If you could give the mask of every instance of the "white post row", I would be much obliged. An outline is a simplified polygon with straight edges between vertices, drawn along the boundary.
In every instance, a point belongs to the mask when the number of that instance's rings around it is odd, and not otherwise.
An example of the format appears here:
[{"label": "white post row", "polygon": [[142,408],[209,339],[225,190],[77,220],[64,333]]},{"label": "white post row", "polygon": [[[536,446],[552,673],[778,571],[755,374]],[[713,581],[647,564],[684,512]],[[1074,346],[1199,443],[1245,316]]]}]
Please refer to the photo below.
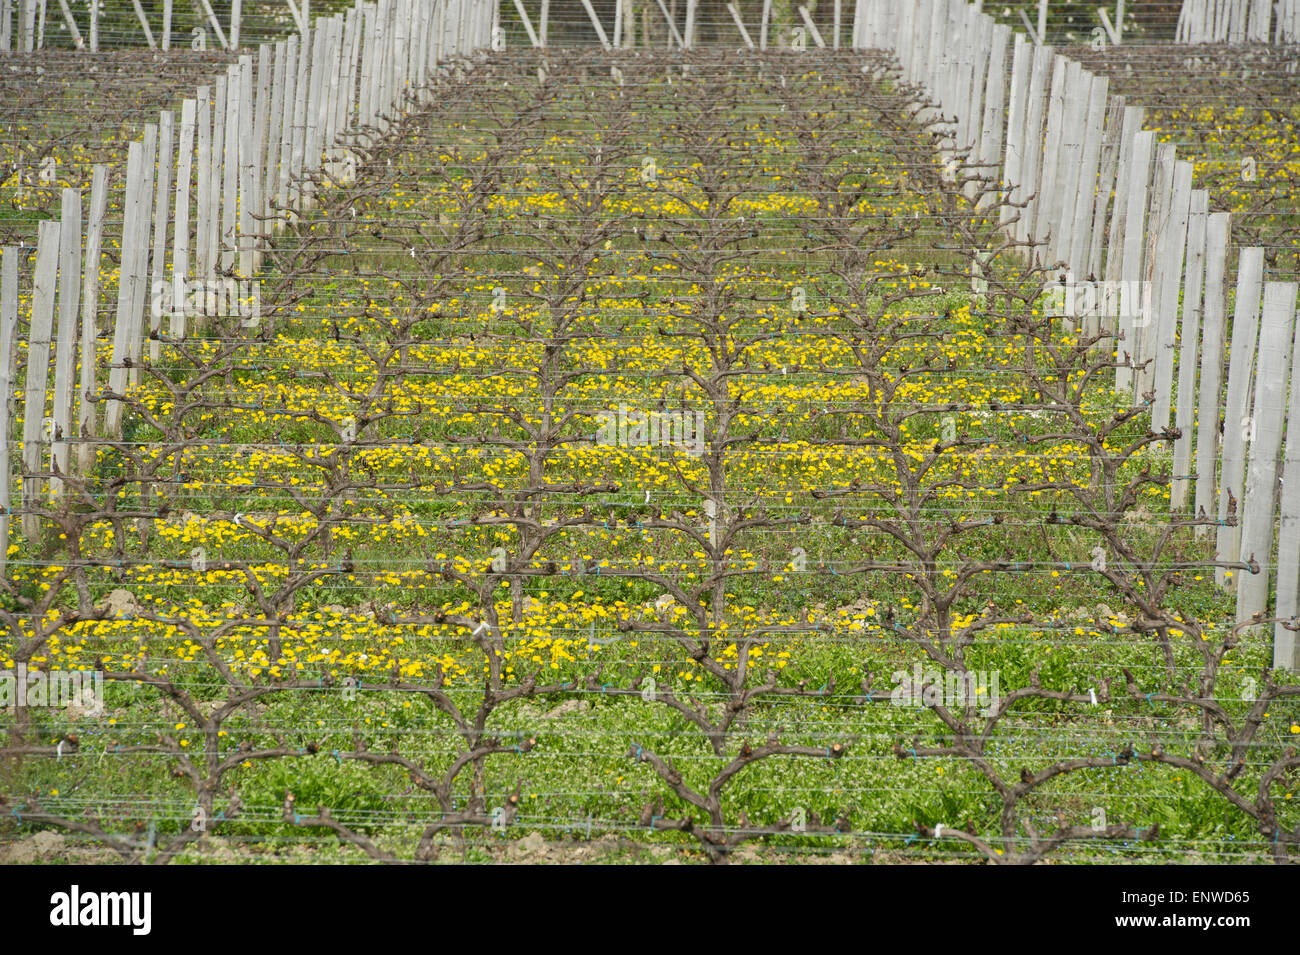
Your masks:
[{"label": "white post row", "polygon": [[[158,361],[162,337],[184,339],[190,268],[213,289],[218,267],[229,269],[238,257],[240,275],[250,277],[257,269],[263,217],[278,207],[302,210],[309,197],[303,184],[360,124],[383,119],[419,99],[430,69],[450,53],[466,53],[491,42],[493,3],[459,3],[454,46],[440,50],[439,35],[448,25],[442,2],[380,0],[379,4],[360,2],[346,14],[317,20],[310,48],[296,36],[259,50],[256,72],[249,56],[183,103],[178,142],[170,111],[129,146],[120,243],[122,254],[106,392],[119,397],[139,382],[144,352],[144,315],[150,309],[148,360]],[[102,428],[97,426],[99,270],[108,197],[108,168],[96,165],[83,243],[81,193],[65,189],[60,220],[40,223],[27,351],[22,454],[23,533],[33,539],[41,531],[34,510],[42,496],[43,446],[50,445],[51,495],[61,492],[61,476],[93,465],[95,438],[120,436],[124,407],[118,397],[107,400]],[[8,432],[13,416],[7,396],[17,360],[19,251],[6,247],[0,266],[0,393],[5,396],[0,424],[0,501],[8,502]],[[45,398],[52,357],[54,361],[54,400],[48,417]],[[155,301],[170,302],[170,324],[164,333]],[[0,505],[0,542],[6,538],[10,511]],[[167,271],[168,228],[172,228],[170,282]],[[91,47],[98,46],[97,18],[92,18]],[[232,21],[231,42],[238,42],[238,11]],[[164,42],[170,43],[170,16],[164,15]],[[31,30],[24,31],[25,43],[35,46]]]},{"label": "white post row", "polygon": [[[1143,111],[1108,93],[1105,78],[1089,76],[1078,64],[1016,36],[1011,57],[1009,90],[1004,89],[1005,52],[985,16],[960,0],[915,0],[901,4],[858,0],[852,33],[855,47],[894,48],[906,80],[926,86],[953,127],[939,139],[942,159],[972,148],[972,166],[1001,163],[1002,222],[1013,239],[1038,242],[1041,264],[1063,263],[1077,276],[1106,276],[1099,312],[1084,331],[1118,334],[1116,385],[1139,401],[1151,393],[1153,431],[1174,425],[1181,434],[1175,441],[1171,506],[1186,508],[1195,481],[1195,511],[1217,518],[1217,559],[1230,562],[1253,556],[1267,570],[1271,545],[1274,471],[1267,473],[1282,445],[1283,408],[1300,400],[1300,387],[1293,383],[1291,399],[1253,384],[1256,354],[1272,391],[1284,386],[1293,348],[1284,332],[1283,298],[1294,310],[1295,287],[1271,282],[1262,342],[1259,338],[1262,250],[1241,249],[1231,351],[1224,397],[1225,285],[1231,217],[1209,213],[1206,193],[1192,189],[1192,167],[1142,127]],[[1214,30],[1210,40],[1268,42],[1270,6],[1263,0],[1197,4],[1192,29]],[[1279,524],[1288,534],[1279,559],[1278,613],[1291,616],[1300,594],[1300,480],[1287,495],[1285,483]],[[1238,617],[1247,620],[1268,593],[1268,577],[1263,573],[1242,586]],[[1281,665],[1298,666],[1295,634],[1277,629],[1274,652]],[[1288,462],[1300,456],[1299,424],[1286,433]],[[1279,4],[1278,14],[1300,21],[1300,3]],[[1218,429],[1221,401],[1225,421],[1221,440]],[[1227,527],[1230,510],[1241,524]]]}]

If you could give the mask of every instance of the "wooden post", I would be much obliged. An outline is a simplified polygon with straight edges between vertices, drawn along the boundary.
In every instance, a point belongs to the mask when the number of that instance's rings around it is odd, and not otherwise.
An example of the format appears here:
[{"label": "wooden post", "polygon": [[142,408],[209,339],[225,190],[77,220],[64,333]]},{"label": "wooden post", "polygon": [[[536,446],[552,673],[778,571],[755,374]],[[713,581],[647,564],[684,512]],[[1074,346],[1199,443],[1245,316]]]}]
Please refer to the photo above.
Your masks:
[{"label": "wooden post", "polygon": [[82,269],[81,359],[79,407],[76,432],[79,440],[77,455],[77,468],[83,474],[88,473],[94,461],[94,446],[90,442],[98,433],[96,425],[97,416],[94,403],[91,399],[96,389],[96,375],[98,364],[98,336],[97,321],[100,287],[100,265],[103,228],[107,204],[108,166],[97,163],[93,168],[90,207],[87,221],[86,240]]},{"label": "wooden post", "polygon": [[1182,510],[1186,505],[1192,478],[1192,440],[1195,421],[1197,360],[1202,309],[1201,302],[1205,265],[1205,251],[1209,194],[1205,189],[1191,192],[1190,208],[1187,227],[1186,277],[1183,294],[1182,319],[1179,335],[1180,352],[1174,426],[1181,433],[1174,443],[1173,476],[1171,487],[1171,510]]},{"label": "wooden post", "polygon": [[210,229],[209,216],[212,176],[211,171],[213,122],[212,117],[212,98],[210,86],[198,86],[196,115],[197,131],[195,183],[195,255],[194,271],[196,280],[205,281],[207,277],[208,249]]},{"label": "wooden post", "polygon": [[135,13],[142,27],[149,47],[153,49],[157,47],[149,22],[139,0],[132,0]]},{"label": "wooden post", "polygon": [[223,158],[222,163],[221,200],[220,265],[222,276],[228,276],[235,267],[237,244],[237,213],[239,169],[241,92],[240,68],[236,63],[227,67]]},{"label": "wooden post", "polygon": [[219,74],[216,79],[212,116],[213,128],[208,166],[209,177],[207,258],[204,264],[203,314],[208,315],[208,293],[215,285],[223,246],[221,215],[223,187],[223,169],[227,131],[227,102],[231,94],[226,74]]},{"label": "wooden post", "polygon": [[771,17],[771,10],[772,0],[763,0],[762,7],[762,17],[760,27],[760,31],[759,50],[766,50],[768,42],[768,27]]},{"label": "wooden post", "polygon": [[[1004,25],[994,25],[991,36],[991,50],[988,62],[979,147],[980,176],[985,180],[980,190],[979,209],[984,211],[998,204],[999,194],[996,189],[990,190],[987,186],[1000,184],[1004,150],[1003,142],[1006,108],[1006,66],[1007,48],[1011,39],[1011,29]],[[991,18],[984,18],[991,24]]]},{"label": "wooden post", "polygon": [[1056,179],[1056,192],[1060,197],[1053,200],[1053,215],[1049,222],[1052,233],[1049,262],[1061,262],[1069,269],[1073,228],[1082,173],[1084,141],[1092,86],[1094,77],[1072,61],[1067,74],[1066,96]]},{"label": "wooden post", "polygon": [[1153,345],[1155,398],[1152,413],[1152,428],[1158,433],[1169,427],[1173,394],[1173,374],[1177,341],[1179,297],[1186,245],[1193,170],[1191,161],[1177,161],[1174,168],[1171,202],[1167,223],[1161,234],[1162,240],[1158,306]]},{"label": "wooden post", "polygon": [[[1117,173],[1120,158],[1124,116],[1127,108],[1124,96],[1110,96],[1099,161],[1100,168],[1089,236],[1089,246],[1084,270],[1090,275],[1102,277],[1104,269],[1103,257],[1112,190],[1118,198]],[[1119,201],[1117,197],[1116,208],[1118,212]]]},{"label": "wooden post", "polygon": [[523,4],[522,0],[513,0],[516,9],[532,45],[536,48],[544,45],[540,40],[538,35],[534,28]]},{"label": "wooden post", "polygon": [[[539,18],[539,47],[546,48],[547,44],[549,13],[550,0],[542,0]],[[440,9],[445,9],[445,3],[440,5]]]},{"label": "wooden post", "polygon": [[[1099,74],[1092,76],[1086,113],[1079,171],[1072,219],[1069,229],[1068,242],[1063,245],[1064,258],[1076,276],[1081,277],[1090,274],[1087,270],[1091,239],[1091,230],[1095,203],[1098,190],[1098,173],[1105,128],[1109,83],[1108,77]],[[1069,197],[1067,193],[1065,209],[1069,210]]]},{"label": "wooden post", "polygon": [[[1143,278],[1146,286],[1151,289],[1152,300],[1158,308],[1162,300],[1162,284],[1166,276],[1162,268],[1165,236],[1168,232],[1173,198],[1173,181],[1176,159],[1176,147],[1171,143],[1160,143],[1157,148],[1154,182],[1148,210],[1148,234],[1145,252]],[[1152,390],[1155,378],[1154,357],[1156,352],[1155,343],[1158,337],[1159,316],[1154,312],[1152,320],[1141,324],[1135,336],[1135,394],[1139,397]]]},{"label": "wooden post", "polygon": [[1042,43],[1046,45],[1046,33],[1048,6],[1048,0],[1038,0],[1038,8],[1037,33]]},{"label": "wooden post", "polygon": [[[53,435],[51,446],[52,470],[64,475],[70,474],[70,441],[73,436],[73,399],[79,336],[82,244],[81,217],[81,194],[79,190],[66,188],[61,193],[61,216],[59,230],[58,322],[55,352],[55,389],[52,413]],[[55,476],[50,482],[51,498],[59,496],[63,489],[63,481]]]},{"label": "wooden post", "polygon": [[[598,16],[589,0],[581,0],[583,6],[594,28],[603,49],[607,50],[611,49],[610,43],[608,39]],[[690,25],[688,21],[687,41],[689,45],[690,29]]]},{"label": "wooden post", "polygon": [[[696,26],[697,0],[687,0],[686,9],[686,17],[684,37],[684,48],[689,49],[694,49],[695,44]],[[584,0],[584,3],[589,3],[589,0]]]},{"label": "wooden post", "polygon": [[[202,9],[214,31],[217,36],[220,43],[223,48],[229,48],[230,45],[217,17],[213,11],[209,0],[199,0]],[[133,1],[138,3],[138,0]]]},{"label": "wooden post", "polygon": [[92,52],[99,52],[99,14],[98,3],[92,1],[89,5],[90,9],[90,48]]},{"label": "wooden post", "polygon": [[253,259],[251,267],[254,274],[260,271],[262,263],[262,240],[260,236],[264,233],[262,216],[265,208],[267,132],[271,114],[272,50],[270,44],[260,44],[258,56],[256,98],[252,135],[247,162],[250,168],[249,194],[246,200],[249,209],[246,234],[255,232],[256,236],[250,238],[253,248]]},{"label": "wooden post", "polygon": [[239,279],[248,280],[254,275],[254,227],[257,198],[255,183],[256,177],[256,156],[260,144],[255,141],[252,56],[240,56],[238,68],[239,87],[237,173],[238,209],[237,238]]},{"label": "wooden post", "polygon": [[676,41],[679,48],[686,49],[686,42],[679,31],[663,0],[656,0],[656,1],[669,28],[671,38]]},{"label": "wooden post", "polygon": [[743,41],[750,50],[754,49],[755,45],[748,32],[737,8],[734,2],[727,3],[727,9],[732,18]]},{"label": "wooden post", "polygon": [[0,576],[6,571],[11,512],[10,461],[11,424],[13,417],[12,376],[17,350],[18,320],[18,247],[6,246],[0,252]]},{"label": "wooden post", "polygon": [[289,221],[293,221],[301,208],[302,176],[310,86],[311,61],[318,43],[319,31],[313,30],[303,38],[299,48],[294,106],[291,119],[291,130],[292,134],[289,167],[288,213]]},{"label": "wooden post", "polygon": [[1128,199],[1123,222],[1123,245],[1119,307],[1121,340],[1118,346],[1119,363],[1116,372],[1116,390],[1132,392],[1134,388],[1133,364],[1136,359],[1138,343],[1135,339],[1141,323],[1150,322],[1150,286],[1144,286],[1141,280],[1148,187],[1151,173],[1154,132],[1144,130],[1134,137],[1129,172]]},{"label": "wooden post", "polygon": [[[304,127],[300,157],[295,160],[295,172],[300,177],[299,200],[298,212],[307,212],[314,204],[314,193],[315,185],[312,174],[316,171],[319,152],[320,117],[324,92],[324,77],[327,66],[330,33],[323,20],[315,28],[308,84]],[[298,154],[298,141],[295,137],[295,153]],[[397,81],[390,72],[390,84]],[[390,86],[395,96],[396,90]]]},{"label": "wooden post", "polygon": [[59,248],[60,226],[56,220],[42,220],[38,227],[38,249],[32,296],[32,307],[28,341],[22,453],[23,483],[23,532],[30,542],[39,538],[40,524],[34,509],[42,498],[42,479],[34,475],[43,470],[41,448],[46,429],[46,390],[51,352]]},{"label": "wooden post", "polygon": [[1120,316],[1120,283],[1123,277],[1125,223],[1135,178],[1134,168],[1136,138],[1142,126],[1143,108],[1125,105],[1123,109],[1114,192],[1114,207],[1107,226],[1108,236],[1105,247],[1105,281],[1101,314],[1106,330],[1115,337],[1109,346],[1118,358],[1129,345],[1118,346],[1118,336],[1122,327]]},{"label": "wooden post", "polygon": [[1020,215],[1015,237],[1022,242],[1028,242],[1033,236],[1037,212],[1039,191],[1038,184],[1044,149],[1044,120],[1046,112],[1046,94],[1048,70],[1052,63],[1052,51],[1049,47],[1036,46],[1033,52],[1020,179],[1016,196],[1026,203]]},{"label": "wooden post", "polygon": [[[1224,352],[1226,334],[1225,315],[1226,303],[1224,289],[1230,219],[1229,213],[1215,213],[1208,216],[1206,234],[1203,328],[1199,365],[1200,377],[1197,406],[1196,469],[1197,473],[1195,505],[1197,515],[1207,517],[1216,513],[1217,463],[1219,458],[1220,436],[1219,426]],[[1195,533],[1200,538],[1208,533],[1208,527],[1198,526]]]},{"label": "wooden post", "polygon": [[165,110],[160,114],[155,193],[150,292],[149,359],[152,364],[160,359],[162,310],[160,306],[167,296],[166,256],[172,169],[174,162],[174,116],[170,110]]},{"label": "wooden post", "polygon": [[1236,616],[1237,624],[1246,623],[1256,611],[1267,615],[1277,486],[1277,461],[1281,446],[1287,398],[1288,368],[1293,348],[1294,332],[1293,325],[1298,287],[1296,283],[1270,282],[1264,285],[1258,372],[1256,377],[1253,410],[1255,436],[1251,442],[1241,529],[1241,558],[1257,560],[1259,573],[1242,572],[1239,576]]},{"label": "wooden post", "polygon": [[[151,251],[150,233],[153,222],[152,207],[159,137],[157,124],[146,124],[143,139],[143,179],[140,194],[140,211],[131,240],[137,250],[136,279],[130,286],[133,294],[129,309],[128,341],[131,364],[128,375],[130,387],[139,384],[143,362],[144,316],[148,300],[149,267]],[[127,238],[124,227],[124,244]]]},{"label": "wooden post", "polygon": [[[12,0],[0,0],[0,52],[8,53],[12,52],[13,42],[13,17]],[[0,515],[7,527],[7,502],[0,504]],[[3,558],[0,556],[0,573],[3,573]],[[3,426],[7,429],[8,421],[6,416],[3,420]]]},{"label": "wooden post", "polygon": [[68,4],[68,0],[59,0],[61,11],[66,25],[73,40],[75,48],[79,50],[83,48],[85,44],[74,17]]},{"label": "wooden post", "polygon": [[229,36],[231,49],[238,49],[240,45],[240,41],[242,10],[242,0],[231,0],[230,15],[230,31]]},{"label": "wooden post", "polygon": [[[162,38],[162,48],[165,52],[170,49],[173,8],[174,0],[164,0],[164,4]],[[95,0],[91,0],[92,11],[95,6]]]},{"label": "wooden post", "polygon": [[32,0],[28,0],[26,4],[20,8],[23,34],[23,41],[22,48],[24,53],[31,53],[35,51],[36,45],[35,18],[35,6]]},{"label": "wooden post", "polygon": [[[1226,524],[1230,510],[1240,517],[1244,494],[1245,448],[1252,426],[1247,412],[1257,344],[1263,263],[1263,248],[1242,248],[1239,253],[1237,281],[1224,418],[1217,517],[1220,522],[1216,539],[1216,553],[1218,561],[1235,562],[1240,558],[1241,527]],[[1216,568],[1216,584],[1230,591],[1237,574],[1230,579],[1222,568]]]},{"label": "wooden post", "polygon": [[1036,251],[1034,258],[1041,264],[1050,264],[1051,251],[1047,244],[1056,218],[1054,213],[1060,202],[1057,192],[1057,179],[1060,163],[1060,146],[1062,134],[1062,124],[1066,110],[1065,99],[1070,60],[1057,54],[1053,60],[1053,73],[1046,114],[1046,129],[1043,157],[1038,186],[1038,199],[1035,205],[1036,216],[1033,236],[1035,241],[1043,245],[1042,249]]},{"label": "wooden post", "polygon": [[[1291,377],[1286,441],[1281,479],[1282,486],[1279,510],[1275,617],[1295,619],[1300,613],[1300,334],[1296,334],[1290,362]],[[1275,625],[1273,663],[1274,668],[1300,669],[1300,635],[1279,623]]]},{"label": "wooden post", "polygon": [[1031,48],[1022,35],[1016,33],[1013,43],[1011,81],[1007,117],[1005,156],[1002,182],[1005,199],[1000,216],[1001,227],[1012,235],[1015,231],[1013,221],[1020,213],[1010,203],[1019,201],[1024,192],[1019,187],[1021,179],[1026,145],[1025,138],[1026,117],[1028,106],[1028,83],[1031,64]]},{"label": "wooden post", "polygon": [[[291,34],[286,43],[285,85],[282,122],[279,137],[280,144],[278,165],[277,200],[278,211],[275,222],[276,231],[282,229],[286,223],[292,167],[292,147],[297,98],[299,67],[299,37]],[[366,93],[367,84],[363,82],[363,98]]]},{"label": "wooden post", "polygon": [[[814,40],[818,48],[825,48],[826,44],[815,23],[810,15],[806,6],[799,4],[798,11],[806,26],[810,37]],[[689,0],[688,5],[688,9],[693,9],[694,5],[694,0]]]},{"label": "wooden post", "polygon": [[[175,341],[183,341],[186,334],[186,309],[188,302],[189,242],[190,190],[195,139],[197,102],[192,99],[183,100],[177,171],[173,237],[171,310],[169,318],[168,337]],[[203,96],[205,89],[200,91]]]},{"label": "wooden post", "polygon": [[[139,194],[143,177],[143,143],[133,141],[128,148],[127,176],[123,201],[122,258],[119,279],[117,306],[108,390],[117,395],[126,393],[130,356],[129,331],[131,302],[133,298],[132,283],[138,279],[135,267],[139,252],[133,239],[137,232],[136,221],[140,214]],[[110,438],[120,437],[123,406],[121,401],[115,398],[108,401],[105,414],[104,435]]]}]

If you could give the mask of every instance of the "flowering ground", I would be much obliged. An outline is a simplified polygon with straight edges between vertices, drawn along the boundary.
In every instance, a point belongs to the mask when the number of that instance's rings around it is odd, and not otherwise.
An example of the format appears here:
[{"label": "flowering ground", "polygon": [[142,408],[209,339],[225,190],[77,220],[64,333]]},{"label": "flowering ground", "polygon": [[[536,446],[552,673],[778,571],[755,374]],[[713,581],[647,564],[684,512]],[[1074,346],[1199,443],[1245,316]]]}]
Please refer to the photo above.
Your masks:
[{"label": "flowering ground", "polygon": [[0,661],[8,669],[103,671],[105,709],[9,709],[1,837],[12,842],[49,827],[139,861],[248,858],[495,859],[515,840],[598,846],[610,862],[653,851],[711,862],[759,858],[1148,861],[1293,859],[1299,850],[1300,685],[1268,670],[1272,626],[1232,628],[1232,598],[1214,585],[1212,522],[1169,512],[1170,437],[1149,433],[1143,399],[1114,391],[1115,343],[1046,314],[1043,274],[1000,243],[988,195],[946,180],[935,142],[882,62],[858,55],[675,58],[511,55],[461,67],[411,116],[360,142],[356,182],[321,181],[316,209],[276,237],[266,259],[260,315],[192,315],[185,341],[166,340],[128,397],[122,438],[97,444],[93,471],[67,481],[45,511],[39,543],[11,530]]}]

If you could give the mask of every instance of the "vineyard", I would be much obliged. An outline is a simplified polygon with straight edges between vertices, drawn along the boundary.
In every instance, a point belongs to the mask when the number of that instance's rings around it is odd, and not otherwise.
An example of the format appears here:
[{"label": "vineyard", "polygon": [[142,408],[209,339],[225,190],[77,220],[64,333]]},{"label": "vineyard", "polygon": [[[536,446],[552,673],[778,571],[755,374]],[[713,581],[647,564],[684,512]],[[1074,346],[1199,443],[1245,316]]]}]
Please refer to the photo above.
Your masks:
[{"label": "vineyard", "polygon": [[[988,99],[963,120],[867,8],[844,12],[844,43],[761,50],[740,41],[673,49],[546,48],[505,3],[482,35],[512,40],[430,52],[393,67],[392,110],[369,92],[365,40],[441,31],[424,0],[385,0],[321,22],[302,46],[167,53],[147,86],[126,81],[150,55],[122,50],[83,75],[72,51],[12,55],[2,88],[0,374],[9,404],[0,625],[0,861],[172,863],[680,862],[685,863],[1285,863],[1300,860],[1300,709],[1294,495],[1300,481],[1300,343],[1293,330],[1300,257],[1300,112],[1294,47],[1061,47],[1095,82],[1078,115],[1098,120],[1090,183],[1019,189],[998,159],[1024,129],[1035,46],[989,25]],[[1124,280],[1133,240],[1172,334],[1061,298],[1062,272]],[[316,117],[318,70],[303,65],[308,49],[345,80],[342,106],[320,93],[320,128],[293,125],[295,49],[303,113]],[[1142,160],[1153,170],[1125,225],[1102,227]],[[1176,265],[1168,273],[1180,183],[1205,191],[1183,202]],[[1076,206],[1090,229],[1081,241],[1055,228]],[[1038,104],[1055,102],[1044,64]]]}]

